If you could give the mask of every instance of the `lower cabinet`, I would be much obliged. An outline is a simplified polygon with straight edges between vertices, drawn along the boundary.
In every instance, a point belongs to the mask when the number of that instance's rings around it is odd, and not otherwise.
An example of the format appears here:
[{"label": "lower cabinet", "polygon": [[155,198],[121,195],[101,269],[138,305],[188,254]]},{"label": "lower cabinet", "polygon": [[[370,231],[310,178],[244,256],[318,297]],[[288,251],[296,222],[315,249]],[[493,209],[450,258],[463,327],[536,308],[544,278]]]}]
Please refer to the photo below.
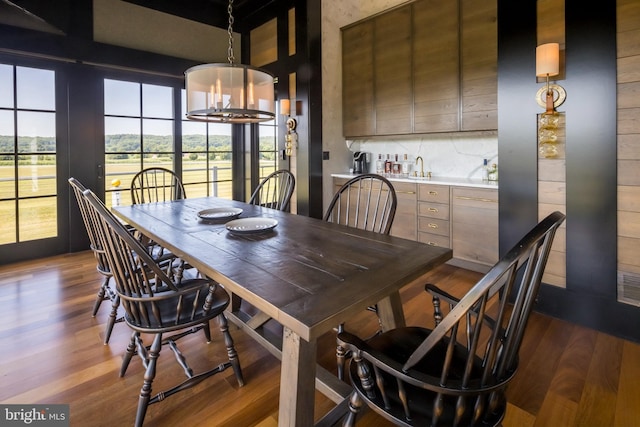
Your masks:
[{"label": "lower cabinet", "polygon": [[[448,263],[476,271],[485,272],[499,260],[498,190],[494,189],[419,183],[417,184],[392,180],[398,201],[396,213],[391,231],[392,235],[422,242],[430,245],[453,248],[453,259]],[[334,177],[335,192],[348,179]]]},{"label": "lower cabinet", "polygon": [[400,237],[412,240],[417,240],[417,222],[416,207],[417,199],[416,184],[403,182],[392,182],[394,188],[396,193],[397,201],[397,205],[396,212],[390,234],[394,236]]},{"label": "lower cabinet", "polygon": [[452,244],[454,263],[469,268],[482,271],[487,270],[497,262],[499,258],[498,189],[490,189],[463,187],[453,187],[451,193],[451,214]]},{"label": "lower cabinet", "polygon": [[418,184],[418,241],[435,246],[450,248],[450,190],[449,186],[443,185]]},{"label": "lower cabinet", "polygon": [[[400,182],[392,182],[396,194],[397,202],[396,210],[394,219],[390,233],[391,235],[412,240],[416,240],[417,232],[417,222],[416,207],[417,199],[416,184]],[[335,194],[341,187],[341,186],[349,180],[348,178],[334,177],[333,180]]]}]

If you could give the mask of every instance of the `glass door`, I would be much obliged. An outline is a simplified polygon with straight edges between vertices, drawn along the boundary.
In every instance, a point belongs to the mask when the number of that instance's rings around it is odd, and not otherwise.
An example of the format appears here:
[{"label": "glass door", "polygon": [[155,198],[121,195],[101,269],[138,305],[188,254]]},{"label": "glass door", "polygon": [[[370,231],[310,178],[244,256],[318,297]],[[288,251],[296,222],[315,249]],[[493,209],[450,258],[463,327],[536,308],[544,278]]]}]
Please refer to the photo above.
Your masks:
[{"label": "glass door", "polygon": [[60,167],[57,116],[56,84],[57,74],[55,70],[0,62],[0,219],[0,264],[20,258],[18,254],[34,251],[45,254],[49,248],[64,246],[67,237],[61,237],[65,219],[60,208],[59,189],[59,173]]}]

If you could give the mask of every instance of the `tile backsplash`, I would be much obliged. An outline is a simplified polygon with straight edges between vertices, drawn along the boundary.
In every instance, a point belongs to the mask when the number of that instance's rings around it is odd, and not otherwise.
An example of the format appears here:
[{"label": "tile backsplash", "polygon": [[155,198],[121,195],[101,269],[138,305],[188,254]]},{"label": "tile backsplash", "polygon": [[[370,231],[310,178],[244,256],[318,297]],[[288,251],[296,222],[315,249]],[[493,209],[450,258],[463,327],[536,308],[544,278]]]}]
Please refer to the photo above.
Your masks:
[{"label": "tile backsplash", "polygon": [[498,164],[498,147],[497,134],[477,135],[428,136],[403,139],[347,140],[346,144],[350,151],[363,151],[369,153],[369,172],[375,172],[375,162],[379,154],[385,159],[388,153],[394,160],[396,153],[401,160],[407,153],[414,162],[418,155],[423,158],[424,164],[424,173],[431,172],[433,176],[457,178],[482,179],[482,173],[483,159],[488,159],[488,164]]}]

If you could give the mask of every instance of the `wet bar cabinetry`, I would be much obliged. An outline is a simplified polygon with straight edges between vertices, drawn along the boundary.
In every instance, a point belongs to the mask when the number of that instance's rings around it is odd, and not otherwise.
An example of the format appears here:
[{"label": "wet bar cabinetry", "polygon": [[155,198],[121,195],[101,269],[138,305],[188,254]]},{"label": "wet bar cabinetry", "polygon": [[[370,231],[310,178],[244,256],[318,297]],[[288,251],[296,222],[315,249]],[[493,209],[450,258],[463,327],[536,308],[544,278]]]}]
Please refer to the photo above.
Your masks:
[{"label": "wet bar cabinetry", "polygon": [[[499,259],[498,194],[497,187],[463,179],[453,179],[439,183],[411,182],[416,180],[390,178],[396,192],[398,203],[391,234],[395,236],[419,241],[426,244],[453,249],[453,258],[449,263],[475,271],[486,272]],[[347,175],[333,176],[335,193],[348,179]]]},{"label": "wet bar cabinetry", "polygon": [[417,205],[417,188],[415,183],[399,182],[392,182],[396,193],[398,203],[394,220],[391,230],[391,235],[405,238],[413,240],[417,240],[417,217],[416,213]]},{"label": "wet bar cabinetry", "polygon": [[[417,193],[415,183],[399,182],[393,182],[393,186],[395,190],[397,199],[397,206],[393,224],[390,233],[391,235],[412,240],[416,240],[417,232],[417,217],[416,213]],[[338,191],[343,184],[347,182],[350,178],[338,177],[333,177],[334,187],[334,194]]]},{"label": "wet bar cabinetry", "polygon": [[464,267],[467,263],[489,267],[496,263],[499,258],[499,240],[498,189],[453,187],[451,193],[451,211],[452,247],[456,264]]},{"label": "wet bar cabinetry", "polygon": [[418,0],[342,28],[343,82],[343,134],[349,138],[383,135],[398,135],[487,130],[497,130],[497,0]]},{"label": "wet bar cabinetry", "polygon": [[450,248],[450,187],[442,185],[418,184],[418,241],[435,246]]}]

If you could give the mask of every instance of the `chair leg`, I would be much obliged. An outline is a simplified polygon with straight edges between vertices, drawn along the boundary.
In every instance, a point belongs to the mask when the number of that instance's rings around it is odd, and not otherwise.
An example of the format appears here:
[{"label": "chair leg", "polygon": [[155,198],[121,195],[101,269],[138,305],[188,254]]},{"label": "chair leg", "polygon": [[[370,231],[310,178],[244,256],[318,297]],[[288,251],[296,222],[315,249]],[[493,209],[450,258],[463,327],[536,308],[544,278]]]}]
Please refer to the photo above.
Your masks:
[{"label": "chair leg", "polygon": [[153,342],[149,350],[148,355],[147,365],[144,377],[144,382],[140,394],[135,423],[135,427],[141,427],[143,423],[151,396],[152,384],[156,374],[156,366],[162,345],[162,334],[158,333],[155,337]]},{"label": "chair leg", "polygon": [[344,380],[344,372],[346,356],[347,352],[345,348],[340,345],[337,345],[336,350],[337,371],[337,375],[339,380]]},{"label": "chair leg", "polygon": [[106,327],[105,334],[104,344],[107,345],[110,339],[111,334],[115,323],[116,323],[117,313],[120,302],[117,294],[112,300],[112,308],[108,318]]},{"label": "chair leg", "polygon": [[359,395],[354,390],[350,398],[349,405],[349,412],[345,418],[343,422],[343,427],[355,427],[355,422],[358,414],[362,406],[362,401]]},{"label": "chair leg", "polygon": [[234,343],[228,328],[228,322],[226,318],[222,312],[217,318],[219,323],[220,331],[222,332],[227,350],[228,357],[234,372],[237,381],[240,387],[244,386],[244,381],[242,372],[238,356],[235,348]]},{"label": "chair leg", "polygon": [[202,327],[206,340],[206,341],[208,344],[212,342],[210,326],[209,320],[203,324],[203,329]]},{"label": "chair leg", "polygon": [[124,376],[132,358],[135,353],[136,347],[136,342],[140,334],[139,332],[135,331],[132,334],[130,342],[124,354],[120,372],[120,377]]},{"label": "chair leg", "polygon": [[[337,343],[336,350],[337,376],[339,380],[344,380],[344,375],[345,361],[347,357],[347,351],[344,347]],[[344,332],[344,324],[340,324],[337,328],[337,334]]]},{"label": "chair leg", "polygon": [[101,304],[106,299],[107,291],[106,293],[107,288],[109,285],[110,276],[105,276],[104,280],[96,296],[96,298],[94,304],[92,313],[92,317],[95,317]]}]

